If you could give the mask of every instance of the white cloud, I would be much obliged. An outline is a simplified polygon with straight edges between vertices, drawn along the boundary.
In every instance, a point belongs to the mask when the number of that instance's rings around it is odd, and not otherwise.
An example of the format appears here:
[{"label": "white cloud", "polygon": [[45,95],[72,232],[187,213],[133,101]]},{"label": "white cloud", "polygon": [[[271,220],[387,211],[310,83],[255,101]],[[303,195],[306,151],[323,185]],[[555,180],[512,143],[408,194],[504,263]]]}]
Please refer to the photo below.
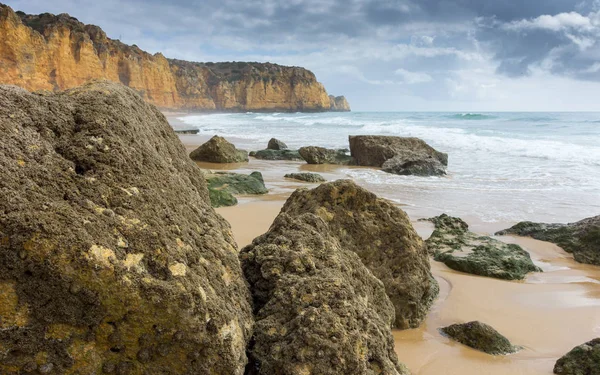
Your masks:
[{"label": "white cloud", "polygon": [[593,20],[595,15],[593,12],[588,16],[584,16],[574,11],[567,13],[562,13],[554,15],[542,15],[536,18],[527,20],[525,19],[508,23],[504,25],[504,29],[518,31],[532,29],[541,29],[553,31],[578,30],[583,31],[591,31],[597,26]]},{"label": "white cloud", "polygon": [[395,71],[394,74],[401,77],[404,83],[409,84],[413,84],[424,83],[433,81],[433,78],[429,74],[417,72],[413,72],[400,68]]}]

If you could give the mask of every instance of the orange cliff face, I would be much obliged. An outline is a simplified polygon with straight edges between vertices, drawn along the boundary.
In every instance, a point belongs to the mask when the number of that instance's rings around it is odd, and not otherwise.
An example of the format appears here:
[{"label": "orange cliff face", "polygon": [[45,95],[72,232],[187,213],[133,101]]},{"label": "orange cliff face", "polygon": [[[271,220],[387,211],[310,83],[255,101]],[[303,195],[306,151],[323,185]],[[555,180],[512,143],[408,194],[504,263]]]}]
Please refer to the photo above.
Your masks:
[{"label": "orange cliff face", "polygon": [[322,84],[318,82],[313,72],[297,67],[288,67],[267,63],[196,63],[167,59],[160,53],[152,55],[134,45],[130,46],[107,37],[103,30],[96,26],[84,24],[66,14],[57,15],[45,14],[35,16],[13,11],[10,7],[0,4],[0,83],[19,85],[31,91],[46,90],[57,91],[75,87],[93,79],[106,79],[124,84],[134,89],[148,101],[161,108],[207,111],[318,111],[339,110],[335,100],[331,100]]}]

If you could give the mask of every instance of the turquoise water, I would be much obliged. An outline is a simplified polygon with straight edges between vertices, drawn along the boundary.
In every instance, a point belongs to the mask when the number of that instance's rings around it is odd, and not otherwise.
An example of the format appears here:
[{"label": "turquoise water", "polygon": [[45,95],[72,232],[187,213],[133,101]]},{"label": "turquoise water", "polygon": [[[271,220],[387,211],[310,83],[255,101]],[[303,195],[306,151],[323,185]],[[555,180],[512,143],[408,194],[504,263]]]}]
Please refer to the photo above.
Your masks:
[{"label": "turquoise water", "polygon": [[376,170],[347,168],[339,171],[340,177],[349,177],[380,194],[405,205],[421,215],[435,214],[443,212],[475,218],[485,222],[509,222],[522,220],[571,221],[600,214],[600,113],[353,113],[289,114],[285,113],[265,114],[253,113],[233,114],[192,115],[180,118],[188,125],[199,128],[201,135],[220,135],[234,139],[238,147],[254,150],[264,148],[271,137],[279,138],[293,148],[309,145],[342,148],[348,148],[348,136],[355,134],[376,134],[420,137],[437,149],[449,154],[448,176],[427,178],[394,176]]}]

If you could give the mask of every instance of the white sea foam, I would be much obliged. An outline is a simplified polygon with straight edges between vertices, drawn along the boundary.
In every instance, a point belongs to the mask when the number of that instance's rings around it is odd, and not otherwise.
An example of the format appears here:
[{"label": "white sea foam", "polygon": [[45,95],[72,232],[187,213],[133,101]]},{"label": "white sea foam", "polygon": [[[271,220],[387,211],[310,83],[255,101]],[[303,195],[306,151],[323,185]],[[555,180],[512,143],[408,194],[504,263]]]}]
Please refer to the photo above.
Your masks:
[{"label": "white sea foam", "polygon": [[348,135],[375,134],[419,137],[439,150],[449,154],[448,177],[432,178],[397,176],[370,169],[347,169],[343,174],[360,182],[379,194],[411,206],[428,207],[432,212],[445,211],[458,214],[466,212],[487,221],[507,221],[538,218],[559,221],[575,220],[600,213],[600,129],[595,122],[600,120],[600,115],[586,114],[495,114],[473,113],[458,114],[430,113],[327,113],[321,114],[261,113],[199,115],[180,117],[181,121],[200,130],[200,134],[207,135],[217,134],[241,140],[239,146],[249,149],[262,149],[271,137],[279,138],[293,148],[309,145],[329,147],[348,147]]}]

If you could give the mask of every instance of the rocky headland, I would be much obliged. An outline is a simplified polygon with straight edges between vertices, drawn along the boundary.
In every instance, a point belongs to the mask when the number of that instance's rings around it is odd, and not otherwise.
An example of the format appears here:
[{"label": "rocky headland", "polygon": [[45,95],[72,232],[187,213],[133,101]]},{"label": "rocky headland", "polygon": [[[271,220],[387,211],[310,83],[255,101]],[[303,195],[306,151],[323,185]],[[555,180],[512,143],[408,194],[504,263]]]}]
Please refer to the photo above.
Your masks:
[{"label": "rocky headland", "polygon": [[0,83],[18,85],[30,91],[58,91],[78,86],[93,79],[105,79],[131,87],[147,101],[161,108],[197,111],[246,112],[244,111],[293,112],[349,111],[350,107],[344,97],[330,97],[311,71],[298,67],[288,67],[275,64],[246,62],[200,63],[169,59],[159,53],[152,55],[134,45],[130,46],[111,38],[98,26],[84,24],[67,14],[54,15],[48,13],[33,15],[13,11],[9,6],[0,3]]}]

